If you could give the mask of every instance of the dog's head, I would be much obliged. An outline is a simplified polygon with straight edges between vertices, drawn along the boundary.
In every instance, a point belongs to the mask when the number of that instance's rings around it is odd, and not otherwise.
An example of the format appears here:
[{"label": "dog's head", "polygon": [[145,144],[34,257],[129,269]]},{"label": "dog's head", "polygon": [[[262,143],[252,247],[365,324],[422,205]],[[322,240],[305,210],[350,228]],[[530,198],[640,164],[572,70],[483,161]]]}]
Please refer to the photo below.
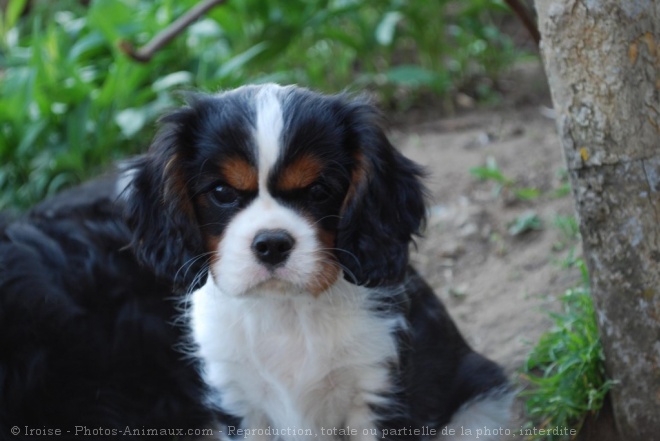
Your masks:
[{"label": "dog's head", "polygon": [[188,288],[209,272],[219,290],[230,295],[243,295],[263,289],[320,294],[343,276],[352,283],[370,286],[394,284],[403,278],[408,259],[408,248],[412,235],[419,232],[425,210],[420,168],[395,150],[384,134],[380,113],[366,101],[342,95],[326,96],[293,86],[248,86],[216,95],[195,95],[188,98],[188,105],[162,118],[163,126],[147,154],[134,162],[127,194],[127,220],[135,235],[132,244],[140,261],[179,286]]}]

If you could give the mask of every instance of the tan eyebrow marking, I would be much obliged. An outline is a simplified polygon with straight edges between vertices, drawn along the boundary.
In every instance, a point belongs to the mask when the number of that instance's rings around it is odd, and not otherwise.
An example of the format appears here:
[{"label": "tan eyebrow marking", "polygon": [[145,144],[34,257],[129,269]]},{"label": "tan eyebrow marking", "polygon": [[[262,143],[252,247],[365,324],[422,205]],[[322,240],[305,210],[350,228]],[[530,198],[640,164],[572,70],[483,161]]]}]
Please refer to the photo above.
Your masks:
[{"label": "tan eyebrow marking", "polygon": [[258,174],[256,168],[245,160],[239,157],[232,157],[223,162],[221,166],[221,173],[226,183],[238,190],[245,191],[257,191],[258,187]]},{"label": "tan eyebrow marking", "polygon": [[286,167],[281,173],[277,182],[277,188],[284,191],[304,188],[308,186],[318,179],[322,171],[322,163],[317,159],[309,155],[304,155],[297,159],[291,164]]}]

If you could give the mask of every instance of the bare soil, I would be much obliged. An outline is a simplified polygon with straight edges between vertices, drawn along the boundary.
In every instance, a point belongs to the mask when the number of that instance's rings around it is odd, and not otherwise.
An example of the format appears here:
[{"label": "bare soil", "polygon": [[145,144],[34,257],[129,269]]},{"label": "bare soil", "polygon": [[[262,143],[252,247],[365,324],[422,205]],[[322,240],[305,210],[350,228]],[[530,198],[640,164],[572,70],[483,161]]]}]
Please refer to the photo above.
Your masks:
[{"label": "bare soil", "polygon": [[[417,249],[412,256],[412,263],[432,285],[449,310],[465,337],[475,349],[502,364],[515,381],[533,344],[552,324],[546,312],[558,308],[557,298],[568,288],[576,285],[580,277],[576,269],[562,269],[558,263],[567,257],[569,247],[559,247],[565,238],[553,222],[557,215],[572,216],[574,212],[572,195],[557,197],[553,194],[561,185],[561,171],[565,168],[547,91],[531,88],[532,98],[517,96],[501,107],[485,111],[473,110],[463,116],[441,119],[430,118],[421,123],[409,122],[393,132],[391,138],[406,155],[426,167],[429,173],[427,184],[431,194],[430,215],[424,237],[418,240]],[[517,200],[509,190],[498,191],[494,181],[480,181],[469,172],[471,168],[485,165],[489,158],[494,159],[501,171],[519,187],[534,187],[542,194],[530,201]],[[514,236],[509,233],[509,225],[515,218],[529,212],[535,212],[542,222],[541,229]],[[527,78],[544,85],[543,73],[537,64],[528,69]],[[530,85],[526,80],[521,90]]]}]

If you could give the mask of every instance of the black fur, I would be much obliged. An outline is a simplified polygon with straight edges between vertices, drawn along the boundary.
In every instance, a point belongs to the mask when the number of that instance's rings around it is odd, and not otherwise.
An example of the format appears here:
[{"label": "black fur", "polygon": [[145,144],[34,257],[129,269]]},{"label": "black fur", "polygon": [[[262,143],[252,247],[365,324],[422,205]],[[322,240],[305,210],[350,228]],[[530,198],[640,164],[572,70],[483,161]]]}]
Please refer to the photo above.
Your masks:
[{"label": "black fur", "polygon": [[[409,324],[409,332],[402,332],[399,339],[400,361],[393,371],[393,378],[398,387],[392,391],[392,407],[378,409],[381,429],[424,426],[439,430],[463,404],[480,396],[508,392],[506,377],[499,366],[473,351],[462,337],[448,314],[431,289],[408,265],[408,250],[413,237],[421,232],[425,216],[425,190],[421,182],[423,170],[397,151],[386,138],[380,113],[364,99],[351,99],[348,95],[324,96],[298,88],[283,97],[284,130],[280,141],[283,149],[268,183],[270,193],[282,203],[309,215],[327,230],[336,233],[336,256],[343,266],[347,281],[371,287],[404,285],[405,289],[398,298],[384,299],[381,314],[403,314]],[[194,195],[202,192],[219,168],[223,158],[240,152],[249,163],[257,164],[256,150],[248,127],[254,127],[254,89],[245,89],[213,97],[200,97],[190,102],[190,107],[167,118],[168,146],[173,147],[166,157],[177,155],[183,160],[178,164]],[[323,180],[334,195],[322,203],[311,203],[303,196],[279,191],[276,186],[278,172],[303,155],[310,155],[329,165],[323,172]],[[201,214],[209,210],[198,210],[198,223],[216,223],[219,235],[241,205],[226,212],[214,211],[212,216]],[[139,175],[164,176],[163,169],[157,167],[139,169]],[[134,244],[149,249],[155,236],[140,237]],[[163,209],[143,202],[143,197],[138,194],[136,208]],[[154,157],[162,157],[161,144],[158,140],[152,148]],[[142,189],[136,184],[134,191],[143,191],[147,198],[153,198],[153,188]],[[385,439],[422,439],[414,436],[390,436]],[[163,217],[163,212],[149,215],[148,219]]]},{"label": "black fur", "polygon": [[[342,250],[337,257],[346,270],[345,277],[351,282],[372,287],[399,283],[403,280],[408,260],[408,249],[413,236],[419,234],[425,215],[425,190],[421,182],[423,170],[397,151],[388,140],[383,127],[383,118],[379,111],[365,99],[356,99],[344,94],[327,97],[299,88],[285,96],[283,110],[286,119],[282,142],[284,152],[273,174],[306,152],[333,166],[324,172],[324,180],[334,195],[343,196],[352,183],[355,192],[342,210],[341,199],[328,201],[319,211],[310,213],[326,230],[337,231],[336,248]],[[176,275],[175,284],[180,287],[189,287],[193,280],[204,282],[204,259],[195,258],[204,252],[199,229],[193,227],[207,224],[192,199],[209,190],[224,158],[238,154],[254,165],[257,161],[251,133],[255,112],[253,99],[256,89],[248,88],[215,96],[193,95],[188,97],[189,105],[163,118],[164,126],[152,145],[149,153],[134,163],[135,177],[127,210],[129,227],[136,233],[133,246],[141,263],[166,279]],[[286,203],[305,210],[305,201],[287,194],[278,194],[270,182],[272,192]],[[220,233],[235,212],[214,213],[213,223]],[[358,182],[351,182],[353,173],[360,175]]]},{"label": "black fur", "polygon": [[[114,199],[114,177],[70,191],[40,205],[22,219],[0,225],[0,439],[5,439],[11,426],[20,426],[22,436],[7,439],[47,439],[23,435],[24,426],[69,430],[56,439],[91,439],[72,436],[76,426],[122,430],[126,428],[209,428],[213,417],[224,419],[204,406],[205,391],[194,362],[176,350],[186,331],[177,309],[181,294],[204,281],[209,237],[221,235],[229,220],[255,196],[246,191],[235,206],[220,208],[208,202],[224,158],[237,155],[251,165],[259,163],[252,137],[255,87],[216,96],[192,95],[185,106],[162,119],[163,126],[147,154],[131,162],[132,181],[121,200]],[[267,183],[275,198],[317,220],[323,229],[335,234],[336,257],[344,267],[347,280],[368,287],[403,285],[397,297],[384,300],[376,314],[402,314],[410,326],[399,337],[400,362],[393,369],[393,407],[378,409],[381,429],[427,426],[439,430],[462,405],[476,397],[505,391],[507,381],[500,367],[471,350],[429,286],[408,267],[408,247],[414,235],[420,234],[425,212],[421,169],[394,149],[385,136],[380,115],[369,103],[342,95],[327,97],[295,88],[284,100],[285,128],[281,142],[285,150],[275,170],[305,153],[328,165],[322,174],[323,184],[332,194],[312,208],[305,190],[292,193],[275,189],[275,181]],[[424,437],[396,435],[385,439],[420,439]]]},{"label": "black fur", "polygon": [[420,180],[424,173],[419,166],[406,158],[391,145],[382,128],[381,116],[372,105],[359,103],[349,104],[345,119],[349,132],[348,136],[358,147],[365,176],[359,183],[356,193],[343,212],[339,228],[337,247],[345,252],[339,253],[340,260],[350,271],[352,276],[356,277],[358,284],[372,287],[402,283],[407,266],[409,246],[414,235],[419,235],[425,216],[425,190]]},{"label": "black fur", "polygon": [[424,426],[435,427],[439,432],[452,416],[463,404],[480,396],[496,393],[509,393],[507,377],[498,365],[472,350],[462,336],[443,305],[428,284],[413,270],[409,268],[406,280],[407,309],[405,313],[409,327],[409,332],[402,335],[400,340],[402,372],[399,373],[402,387],[406,392],[404,400],[411,416],[411,425],[418,427]]},{"label": "black fur", "polygon": [[408,248],[413,236],[419,234],[425,215],[425,190],[421,182],[424,173],[420,167],[399,153],[391,144],[385,134],[383,116],[366,98],[347,95],[323,96],[301,88],[286,96],[283,112],[286,118],[283,143],[285,150],[283,157],[290,161],[307,150],[319,155],[325,163],[332,164],[332,172],[341,178],[335,188],[336,193],[343,195],[351,182],[353,172],[359,176],[354,193],[341,212],[339,222],[326,226],[337,231],[337,248],[342,250],[337,256],[344,267],[346,280],[371,287],[400,283],[403,279],[408,261]]},{"label": "black fur", "polygon": [[135,160],[131,166],[137,170],[129,187],[125,211],[128,226],[134,234],[131,246],[141,264],[152,271],[162,280],[174,283],[179,290],[186,290],[201,268],[197,266],[195,258],[202,250],[201,236],[197,227],[197,222],[191,212],[190,197],[187,187],[182,187],[186,194],[177,194],[181,189],[175,187],[181,173],[181,158],[174,157],[186,153],[178,144],[178,124],[172,123],[164,127],[156,138],[149,153]]},{"label": "black fur", "polygon": [[[222,160],[228,155],[235,154],[243,156],[250,162],[255,162],[248,132],[252,116],[232,93],[228,93],[220,100],[205,95],[191,94],[186,96],[189,105],[175,111],[161,119],[162,126],[147,154],[130,163],[128,167],[135,175],[127,191],[129,195],[125,211],[127,222],[134,235],[131,245],[139,262],[156,273],[161,279],[174,284],[177,290],[187,290],[205,280],[206,261],[203,256],[202,217],[194,203],[194,197],[209,190],[214,181],[205,180],[206,176],[217,175]],[[220,221],[216,217],[210,224],[220,228],[229,220]]]},{"label": "black fur", "polygon": [[[451,317],[432,289],[412,267],[407,267],[403,284],[405,289],[392,297],[383,298],[377,312],[385,316],[404,315],[408,327],[398,333],[398,363],[392,366],[391,372],[392,390],[387,396],[390,400],[388,406],[374,406],[373,410],[377,416],[378,438],[390,441],[411,441],[430,440],[447,429],[453,415],[465,404],[484,397],[500,397],[512,393],[506,375],[500,366],[473,350],[464,339]],[[418,435],[413,434],[414,429],[418,431]]]},{"label": "black fur", "polygon": [[[28,216],[0,228],[0,439],[115,439],[127,428],[210,428],[211,415],[201,402],[204,388],[191,359],[185,357],[174,348],[182,343],[183,322],[175,322],[178,299],[173,295],[171,286],[160,281],[149,271],[141,269],[128,247],[131,236],[109,191],[114,188],[114,180],[89,183],[82,188],[67,192],[37,207]],[[76,426],[117,431],[115,437],[93,437],[75,436]],[[62,429],[62,436],[27,436],[25,427],[37,429]],[[20,436],[11,438],[9,429],[14,426],[21,428]],[[173,439],[170,435],[153,439]]]}]

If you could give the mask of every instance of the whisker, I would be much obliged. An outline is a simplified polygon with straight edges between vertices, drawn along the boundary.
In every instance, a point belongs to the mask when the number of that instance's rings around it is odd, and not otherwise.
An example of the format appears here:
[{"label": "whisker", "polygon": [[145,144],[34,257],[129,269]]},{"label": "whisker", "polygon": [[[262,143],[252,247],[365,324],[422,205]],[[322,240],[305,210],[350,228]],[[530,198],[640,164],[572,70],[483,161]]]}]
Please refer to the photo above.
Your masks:
[{"label": "whisker", "polygon": [[[175,281],[179,275],[181,271],[185,271],[183,276],[186,277],[189,270],[196,262],[205,257],[215,254],[215,251],[208,251],[210,252],[205,252],[197,255],[184,262],[174,275]],[[208,264],[208,260],[205,264],[206,265]]]},{"label": "whisker", "polygon": [[200,228],[203,228],[211,226],[224,226],[224,224],[219,222],[211,222],[204,224],[200,224]]},{"label": "whisker", "polygon": [[341,219],[341,216],[339,215],[327,215],[315,221],[312,225],[313,226],[314,226],[326,219],[332,218],[336,218]]},{"label": "whisker", "polygon": [[205,265],[206,266],[201,269],[200,269],[193,279],[188,292],[188,295],[191,295],[194,291],[194,287],[197,286],[201,279],[206,275],[207,275],[209,266]]}]

